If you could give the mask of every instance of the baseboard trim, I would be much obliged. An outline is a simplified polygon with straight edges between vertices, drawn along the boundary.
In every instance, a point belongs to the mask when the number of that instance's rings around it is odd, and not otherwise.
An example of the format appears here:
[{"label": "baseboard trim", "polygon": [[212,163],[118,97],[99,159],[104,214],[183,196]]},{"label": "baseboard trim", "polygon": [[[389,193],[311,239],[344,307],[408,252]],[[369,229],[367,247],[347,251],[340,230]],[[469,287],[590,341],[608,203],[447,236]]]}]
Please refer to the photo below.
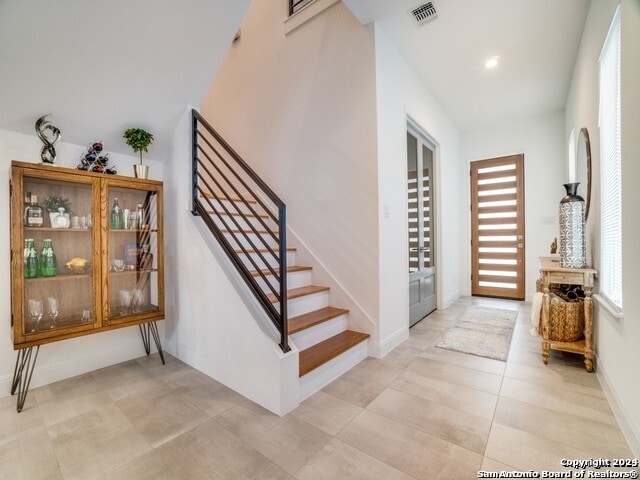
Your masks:
[{"label": "baseboard trim", "polygon": [[640,457],[640,430],[629,420],[631,417],[624,405],[621,401],[607,373],[605,367],[596,354],[596,362],[597,368],[596,373],[605,394],[611,406],[613,412],[628,443],[631,450],[636,458]]},{"label": "baseboard trim", "polygon": [[408,326],[403,326],[395,332],[388,336],[377,345],[372,346],[371,356],[378,358],[382,358],[390,352],[408,338],[409,338],[409,330]]}]

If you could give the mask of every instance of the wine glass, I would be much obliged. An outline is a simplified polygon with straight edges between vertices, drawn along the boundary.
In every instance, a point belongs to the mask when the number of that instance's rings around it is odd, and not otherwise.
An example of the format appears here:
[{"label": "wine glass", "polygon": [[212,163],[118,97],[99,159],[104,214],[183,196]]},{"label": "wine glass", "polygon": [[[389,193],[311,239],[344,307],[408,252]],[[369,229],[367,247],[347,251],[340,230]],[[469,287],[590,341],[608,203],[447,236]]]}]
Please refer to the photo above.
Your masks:
[{"label": "wine glass", "polygon": [[49,322],[50,320],[49,328],[54,328],[56,320],[59,314],[58,303],[57,298],[53,297],[48,297],[47,300]]},{"label": "wine glass", "polygon": [[121,308],[121,315],[126,315],[131,313],[131,304],[132,298],[131,291],[124,289],[119,291],[119,296]]},{"label": "wine glass", "polygon": [[28,313],[33,322],[31,332],[35,332],[35,331],[39,330],[39,325],[40,321],[43,317],[43,304],[41,300],[29,299],[28,304]]},{"label": "wine glass", "polygon": [[132,308],[132,312],[137,313],[142,311],[144,297],[143,294],[143,290],[137,288],[133,290]]}]

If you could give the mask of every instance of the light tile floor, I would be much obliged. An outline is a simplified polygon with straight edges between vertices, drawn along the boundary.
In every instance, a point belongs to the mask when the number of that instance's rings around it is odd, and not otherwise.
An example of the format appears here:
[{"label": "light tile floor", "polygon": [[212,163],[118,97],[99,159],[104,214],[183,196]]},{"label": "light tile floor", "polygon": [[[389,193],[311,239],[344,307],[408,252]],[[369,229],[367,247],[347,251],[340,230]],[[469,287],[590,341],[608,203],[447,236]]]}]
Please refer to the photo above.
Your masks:
[{"label": "light tile floor", "polygon": [[[479,470],[560,470],[560,459],[627,458],[632,456],[595,375],[585,371],[581,357],[553,352],[548,366],[541,363],[540,340],[529,335],[530,306],[524,303],[465,297],[446,309],[435,312],[411,329],[410,338],[383,359],[367,359],[281,419],[169,355],[163,367],[157,356],[145,357],[36,389],[30,392],[23,413],[15,413],[15,397],[0,398],[0,479],[156,480],[193,479],[296,479],[300,480],[399,479],[473,479]],[[436,341],[469,304],[519,311],[507,363],[435,348]]]}]

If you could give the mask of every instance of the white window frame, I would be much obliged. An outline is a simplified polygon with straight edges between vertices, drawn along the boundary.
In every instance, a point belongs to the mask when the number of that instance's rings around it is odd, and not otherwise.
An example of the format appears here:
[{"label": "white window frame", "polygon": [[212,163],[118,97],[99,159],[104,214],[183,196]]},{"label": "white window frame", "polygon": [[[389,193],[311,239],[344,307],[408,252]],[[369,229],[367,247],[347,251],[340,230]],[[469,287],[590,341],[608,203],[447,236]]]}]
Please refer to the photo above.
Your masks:
[{"label": "white window frame", "polygon": [[600,206],[601,219],[600,238],[600,266],[599,270],[600,292],[596,298],[616,317],[622,317],[623,299],[622,281],[623,277],[622,246],[622,167],[621,136],[620,40],[620,4],[615,12],[599,58],[600,76],[599,80],[600,100],[599,110],[600,144],[601,197]]},{"label": "white window frame", "polygon": [[284,34],[287,35],[331,6],[340,0],[313,0],[309,3],[305,5],[293,14],[289,15],[290,0],[287,0],[287,2],[282,4],[286,6],[286,14],[284,22]]}]

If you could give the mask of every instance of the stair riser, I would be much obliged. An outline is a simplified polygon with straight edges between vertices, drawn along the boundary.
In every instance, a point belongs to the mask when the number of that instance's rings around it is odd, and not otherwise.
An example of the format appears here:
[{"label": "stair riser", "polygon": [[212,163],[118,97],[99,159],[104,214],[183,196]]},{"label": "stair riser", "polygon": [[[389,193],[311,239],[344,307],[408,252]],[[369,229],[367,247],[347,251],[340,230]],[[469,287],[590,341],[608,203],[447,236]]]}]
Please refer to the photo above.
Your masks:
[{"label": "stair riser", "polygon": [[[278,242],[269,235],[265,234],[263,235],[251,233],[246,233],[247,239],[242,233],[236,232],[235,234],[225,233],[225,236],[234,249],[239,249],[241,244],[248,249],[253,249],[257,248],[260,249],[265,248],[265,244],[273,248],[277,248]],[[250,242],[253,242],[252,246]]]},{"label": "stair riser", "polygon": [[[252,226],[259,230],[266,230],[258,218],[252,217],[246,217],[222,215],[220,219],[216,214],[212,214],[211,217],[217,226],[223,229],[227,228],[236,229],[248,229]],[[263,222],[267,225],[267,227],[273,230],[277,230],[276,225],[270,218],[266,219],[262,218]],[[237,222],[238,226],[233,221]],[[227,225],[225,226],[224,221]]]},{"label": "stair riser", "polygon": [[[276,267],[278,266],[277,260],[268,252],[262,253],[266,263],[261,259],[257,253],[253,253],[249,255],[255,262],[258,266],[257,268],[260,269],[266,268],[266,264]],[[287,265],[292,266],[296,265],[296,259],[294,251],[289,251],[286,253],[287,261]],[[241,253],[239,255],[246,267],[250,270],[257,269],[248,259],[246,254]],[[276,252],[277,255],[279,252]]]},{"label": "stair riser", "polygon": [[299,379],[300,389],[300,402],[330,383],[362,361],[368,356],[368,340],[361,342],[345,352],[310,372]]},{"label": "stair riser", "polygon": [[[293,272],[289,272],[287,275],[287,288],[290,289],[311,285],[311,270],[303,270],[305,271]],[[258,283],[264,291],[269,291],[265,281],[262,277],[255,277]],[[276,285],[275,281],[272,275],[268,275],[267,279],[272,282],[272,285]]]},{"label": "stair riser", "polygon": [[348,329],[347,313],[324,322],[291,335],[290,338],[299,350],[303,350],[308,348]]},{"label": "stair riser", "polygon": [[320,292],[288,300],[288,316],[289,318],[320,309],[327,306],[329,301],[329,292],[327,291]]}]

